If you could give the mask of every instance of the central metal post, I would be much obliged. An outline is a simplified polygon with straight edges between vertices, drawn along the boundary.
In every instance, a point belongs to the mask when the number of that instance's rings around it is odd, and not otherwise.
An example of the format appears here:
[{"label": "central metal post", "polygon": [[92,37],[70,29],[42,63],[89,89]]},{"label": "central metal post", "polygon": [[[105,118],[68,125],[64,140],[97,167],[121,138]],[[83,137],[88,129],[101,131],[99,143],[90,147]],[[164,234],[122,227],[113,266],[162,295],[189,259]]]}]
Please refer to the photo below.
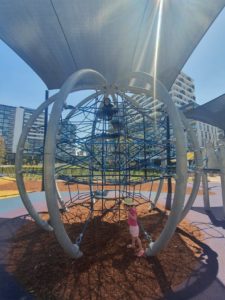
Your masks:
[{"label": "central metal post", "polygon": [[167,114],[166,121],[166,125],[167,133],[166,131],[167,143],[167,160],[168,176],[169,174],[167,181],[167,196],[166,201],[165,208],[170,210],[171,209],[172,193],[172,187],[171,172],[171,168],[170,170],[171,164],[171,154],[170,133],[170,122],[169,117]]}]

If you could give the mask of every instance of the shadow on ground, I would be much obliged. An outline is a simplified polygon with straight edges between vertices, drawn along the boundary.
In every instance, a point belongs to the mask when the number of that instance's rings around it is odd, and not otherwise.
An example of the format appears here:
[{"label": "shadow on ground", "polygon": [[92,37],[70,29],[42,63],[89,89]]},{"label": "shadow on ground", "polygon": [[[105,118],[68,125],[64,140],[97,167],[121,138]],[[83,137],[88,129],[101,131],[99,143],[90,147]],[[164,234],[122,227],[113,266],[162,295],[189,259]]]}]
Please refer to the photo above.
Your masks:
[{"label": "shadow on ground", "polygon": [[178,287],[176,291],[172,291],[166,295],[163,299],[173,300],[197,299],[195,300],[206,299],[224,299],[225,290],[225,286],[216,278],[218,271],[218,266],[217,253],[214,251],[207,245],[189,234],[178,228],[177,230],[180,234],[185,236],[193,241],[204,250],[200,258],[201,259],[199,267],[196,269],[186,281],[185,283]]},{"label": "shadow on ground", "polygon": [[205,210],[204,208],[198,207],[193,207],[192,210],[202,214],[207,215],[212,223],[215,227],[220,227],[224,229],[225,229],[225,219],[223,213],[223,208],[222,206],[220,207],[211,207],[210,210]]}]

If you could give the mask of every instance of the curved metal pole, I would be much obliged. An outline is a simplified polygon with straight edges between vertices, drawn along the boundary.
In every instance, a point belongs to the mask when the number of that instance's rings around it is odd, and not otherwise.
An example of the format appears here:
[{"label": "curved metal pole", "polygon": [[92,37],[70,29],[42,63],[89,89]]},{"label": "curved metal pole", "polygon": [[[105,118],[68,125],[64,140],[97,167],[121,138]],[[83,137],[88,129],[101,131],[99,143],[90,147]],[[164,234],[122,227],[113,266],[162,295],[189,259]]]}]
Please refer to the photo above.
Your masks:
[{"label": "curved metal pole", "polygon": [[195,158],[196,169],[194,179],[192,190],[188,200],[186,204],[183,209],[180,220],[181,222],[187,214],[188,212],[191,208],[195,200],[199,190],[199,185],[200,187],[202,173],[203,167],[203,161],[202,156],[199,145],[198,140],[195,134],[191,125],[182,112],[180,112],[181,118],[184,125],[190,138],[193,148],[194,148]]},{"label": "curved metal pole", "polygon": [[62,209],[63,212],[64,210],[64,212],[68,211],[68,209],[66,205],[61,196],[58,185],[57,184],[57,180],[55,177],[55,185],[57,194],[57,198],[60,205]]},{"label": "curved metal pole", "polygon": [[102,91],[98,91],[98,92],[92,94],[88,96],[77,104],[68,114],[65,118],[65,120],[66,120],[70,119],[77,110],[87,102],[92,99],[97,97],[98,96],[102,95],[103,93]]},{"label": "curved metal pole", "polygon": [[[175,190],[173,203],[171,211],[166,224],[160,235],[156,241],[149,244],[149,248],[145,251],[148,256],[152,256],[158,253],[168,242],[174,233],[176,229],[177,223],[179,222],[180,218],[183,208],[185,197],[187,178],[187,173],[186,152],[184,148],[185,141],[183,129],[183,125],[178,112],[168,92],[164,86],[158,80],[154,80],[150,74],[139,72],[133,72],[129,78],[141,77],[143,79],[148,82],[151,86],[155,88],[155,98],[162,101],[165,105],[170,119],[176,141],[175,145],[176,145],[177,160],[176,169],[176,186]],[[150,93],[146,89],[145,93]],[[135,88],[132,89],[135,91]]]},{"label": "curved metal pole", "polygon": [[154,205],[155,207],[159,199],[159,197],[161,193],[163,186],[164,182],[164,178],[160,178],[158,186],[157,192],[155,196],[155,200],[154,198],[153,202]]},{"label": "curved metal pole", "polygon": [[[84,99],[79,102],[67,115],[65,118],[65,120],[66,120],[70,119],[73,115],[73,114],[77,112],[78,109],[84,105],[90,100],[102,94],[102,92],[97,92],[90,95]],[[64,211],[68,211],[68,206],[67,208],[61,196],[60,191],[57,184],[56,179],[55,180],[57,195],[58,200],[61,206]]]},{"label": "curved metal pole", "polygon": [[56,137],[58,129],[60,117],[62,112],[64,103],[67,97],[77,83],[84,77],[88,75],[97,77],[102,84],[106,85],[106,81],[103,76],[99,73],[93,70],[85,69],[86,70],[81,70],[70,75],[63,85],[59,93],[58,101],[55,101],[52,109],[47,131],[45,148],[44,153],[44,161],[45,175],[44,179],[46,191],[46,196],[47,204],[51,220],[51,223],[54,229],[56,237],[58,241],[67,254],[74,258],[78,258],[83,255],[80,250],[78,245],[72,243],[67,233],[61,220],[56,198],[57,198],[57,193],[56,188],[54,183],[55,177],[55,163],[56,141]]},{"label": "curved metal pole", "polygon": [[[162,177],[159,182],[157,193],[154,200],[153,199],[153,203],[156,207],[156,205],[159,199],[159,197],[161,193],[163,186],[164,182],[164,178]],[[163,161],[162,164],[163,167],[167,166],[166,165],[166,161]]]},{"label": "curved metal pole", "polygon": [[16,174],[16,179],[19,192],[24,205],[30,215],[41,228],[48,231],[52,231],[53,229],[46,221],[41,218],[33,206],[26,191],[25,184],[24,184],[22,168],[23,154],[25,142],[30,129],[37,118],[43,111],[47,106],[51,104],[57,99],[58,95],[59,94],[55,94],[46,101],[41,104],[35,111],[31,116],[27,123],[24,127],[18,143],[16,154],[15,166]]},{"label": "curved metal pole", "polygon": [[204,208],[206,211],[210,211],[210,206],[209,191],[208,180],[208,176],[207,171],[204,171],[203,169],[202,178],[203,196]]},{"label": "curved metal pole", "polygon": [[225,219],[225,141],[221,139],[218,150],[218,154],[220,161],[220,171],[221,185],[222,193],[223,211],[223,215]]},{"label": "curved metal pole", "polygon": [[[28,194],[26,190],[23,178],[22,167],[22,163],[23,153],[25,142],[29,132],[37,118],[46,108],[48,106],[53,102],[55,101],[55,97],[58,95],[56,94],[50,98],[39,106],[32,115],[27,123],[24,127],[17,147],[16,158],[16,162],[15,166],[16,172],[16,179],[18,187],[19,192],[24,205],[30,215],[39,226],[43,229],[48,231],[52,231],[53,229],[47,222],[40,217],[38,213],[33,206],[31,202]],[[62,208],[62,209],[67,210],[65,204],[62,199],[57,186],[56,185],[57,193],[57,198]],[[56,181],[55,184],[57,185]]]},{"label": "curved metal pole", "polygon": [[[94,206],[94,202],[95,202],[93,190],[93,171],[91,171],[91,167],[93,167],[93,161],[94,163],[93,156],[93,155],[92,153],[91,156],[88,166],[89,166],[89,186],[91,198],[91,209],[93,212]],[[92,131],[91,136],[93,139],[93,137],[95,133],[97,121],[97,117],[96,115],[92,125]],[[93,153],[93,144],[91,144],[91,148],[92,152]]]}]

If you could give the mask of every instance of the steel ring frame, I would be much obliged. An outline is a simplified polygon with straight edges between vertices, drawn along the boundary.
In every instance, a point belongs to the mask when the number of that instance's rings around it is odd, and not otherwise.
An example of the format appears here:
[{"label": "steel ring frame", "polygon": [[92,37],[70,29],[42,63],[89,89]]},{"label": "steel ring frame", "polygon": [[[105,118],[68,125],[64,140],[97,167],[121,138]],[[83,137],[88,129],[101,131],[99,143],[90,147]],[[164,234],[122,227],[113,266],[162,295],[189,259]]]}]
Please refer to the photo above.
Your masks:
[{"label": "steel ring frame", "polygon": [[[149,247],[146,251],[146,256],[152,256],[158,253],[167,244],[174,233],[176,229],[176,227],[180,220],[185,198],[186,187],[187,181],[187,171],[186,152],[184,148],[185,140],[182,119],[181,121],[180,115],[173,102],[167,90],[163,84],[158,80],[153,78],[150,74],[141,72],[132,72],[128,78],[128,79],[135,78],[139,78],[143,79],[153,87],[154,87],[155,97],[157,99],[164,103],[171,121],[171,123],[176,141],[175,143],[176,149],[177,158],[176,171],[176,184],[173,203],[172,208],[165,226],[157,240],[149,243]],[[136,94],[140,92],[140,88],[136,87],[127,86],[127,88]],[[149,90],[145,90],[145,94],[149,94]]]},{"label": "steel ring frame", "polygon": [[196,198],[199,188],[201,181],[203,166],[203,161],[202,156],[199,145],[198,140],[189,121],[186,118],[183,113],[184,112],[180,112],[181,119],[189,135],[192,145],[194,149],[194,154],[196,167],[193,184],[192,190],[188,200],[186,204],[183,209],[179,222],[181,222],[185,217],[191,208]]},{"label": "steel ring frame", "polygon": [[27,123],[24,127],[18,143],[16,154],[15,166],[16,174],[16,179],[19,192],[23,203],[25,207],[30,215],[39,226],[43,229],[48,231],[52,231],[54,229],[44,220],[43,220],[33,206],[26,191],[25,184],[24,184],[22,168],[23,154],[25,142],[30,129],[37,118],[43,111],[43,110],[51,104],[57,99],[58,93],[57,93],[41,104],[35,111],[31,116]]},{"label": "steel ring frame", "polygon": [[[41,104],[34,112],[24,127],[20,138],[18,144],[16,154],[16,164],[15,162],[16,178],[17,184],[21,199],[25,207],[30,215],[37,224],[43,229],[48,231],[52,231],[54,229],[49,224],[49,223],[42,219],[39,214],[35,209],[32,203],[26,190],[23,178],[22,163],[24,147],[29,131],[32,127],[37,118],[43,111],[45,109],[55,101],[58,93],[57,93]],[[100,94],[100,92],[97,92],[89,96],[84,99],[79,103],[74,108],[68,115],[67,118],[73,113],[82,105],[86,103],[86,102]],[[57,198],[63,210],[67,210],[63,201],[59,190],[55,180],[57,194]]]},{"label": "steel ring frame", "polygon": [[57,239],[59,243],[67,254],[74,258],[78,258],[83,255],[80,250],[78,245],[72,243],[65,229],[60,217],[60,213],[58,209],[56,199],[57,193],[54,182],[55,174],[55,162],[56,140],[56,136],[59,122],[64,103],[66,99],[69,94],[74,88],[78,82],[86,76],[90,76],[95,77],[101,82],[102,82],[102,86],[106,86],[107,84],[106,80],[101,74],[96,71],[88,69],[84,69],[76,72],[69,76],[63,85],[58,95],[58,98],[53,105],[49,121],[46,137],[46,142],[44,152],[44,180],[46,191],[46,197],[49,214],[51,219],[51,223],[55,233]]},{"label": "steel ring frame", "polygon": [[[63,86],[60,92],[50,98],[39,107],[31,118],[27,124],[26,128],[23,132],[18,147],[16,162],[16,169],[17,181],[20,188],[20,192],[23,196],[23,200],[24,204],[31,215],[34,219],[40,226],[46,230],[52,230],[52,228],[47,222],[43,221],[34,209],[29,199],[27,196],[25,188],[21,171],[22,163],[22,155],[24,143],[30,128],[37,117],[44,109],[48,105],[55,101],[57,99],[63,105],[65,100],[67,96],[70,91],[68,91],[68,84],[66,84],[71,77],[82,76],[86,76],[77,73],[85,73],[85,70],[82,70],[70,76]],[[170,216],[166,225],[163,231],[160,236],[156,242],[150,244],[147,253],[149,255],[155,255],[168,241],[172,235],[175,229],[172,228],[175,224],[175,220],[180,211],[177,207],[173,205],[172,210]],[[60,243],[68,254],[74,257],[79,257],[81,253],[78,247],[70,242],[69,244],[65,235],[63,239],[57,237]],[[164,98],[159,98],[158,96],[165,96],[165,88],[158,81],[156,87],[157,91],[157,97],[165,103],[168,109],[168,112],[171,116],[174,115],[174,109],[170,109],[168,106],[174,103],[169,100]],[[189,199],[181,215],[180,220],[184,217],[190,208],[196,196],[199,186],[198,181],[200,180],[195,180],[196,184],[193,185],[193,189]],[[175,194],[178,199],[180,194],[182,194],[182,189],[176,189]],[[88,72],[92,72],[101,78],[105,82],[101,75],[94,71],[86,70]],[[46,186],[48,186],[49,177],[46,174],[45,178],[45,182]],[[57,199],[57,187],[52,184],[52,188],[55,192],[56,197]],[[45,147],[45,161],[44,165],[46,166],[46,154],[48,157],[49,152],[46,152],[47,147]],[[151,76],[143,73],[137,73],[140,75],[134,74],[132,75],[139,76]],[[170,237],[165,239],[162,237],[168,232]],[[61,102],[61,94],[66,95],[65,99]],[[46,195],[48,207],[49,207],[49,204],[47,192],[47,187],[46,189]],[[183,183],[181,179],[185,180],[185,175],[184,177],[180,176],[180,183]],[[178,132],[175,128],[176,135],[181,136],[178,129]],[[87,100],[85,98],[79,106],[84,104]],[[176,207],[176,211],[173,217],[173,208]],[[54,119],[55,116],[52,111],[51,116]],[[181,158],[180,165],[183,166],[183,161]],[[54,225],[52,226],[61,229],[60,226]],[[52,224],[54,224],[54,220],[52,223],[52,217],[49,210]],[[177,169],[179,165],[179,161],[177,161]],[[177,183],[179,183],[179,177],[177,177]],[[47,136],[50,131],[48,127]],[[185,122],[182,116],[182,122],[185,123]],[[201,176],[195,176],[199,179]],[[55,216],[55,207],[53,215]],[[175,124],[171,124],[176,128]],[[169,223],[169,219],[173,220]],[[152,77],[150,81],[154,82],[153,81]],[[65,91],[63,94],[63,87]],[[179,222],[176,222],[175,228],[177,224]],[[200,163],[200,157],[199,159],[199,165]],[[55,103],[53,107],[57,104]],[[76,78],[73,80],[76,81]]]}]

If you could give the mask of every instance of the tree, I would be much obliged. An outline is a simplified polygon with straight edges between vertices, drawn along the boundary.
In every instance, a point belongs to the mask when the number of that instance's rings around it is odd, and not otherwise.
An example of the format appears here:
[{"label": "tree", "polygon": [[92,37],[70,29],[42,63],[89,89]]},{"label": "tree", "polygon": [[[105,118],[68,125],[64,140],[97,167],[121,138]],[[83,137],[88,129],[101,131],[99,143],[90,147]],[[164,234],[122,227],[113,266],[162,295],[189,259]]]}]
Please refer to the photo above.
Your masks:
[{"label": "tree", "polygon": [[0,138],[0,164],[3,164],[5,160],[6,151],[4,139],[1,135]]}]

